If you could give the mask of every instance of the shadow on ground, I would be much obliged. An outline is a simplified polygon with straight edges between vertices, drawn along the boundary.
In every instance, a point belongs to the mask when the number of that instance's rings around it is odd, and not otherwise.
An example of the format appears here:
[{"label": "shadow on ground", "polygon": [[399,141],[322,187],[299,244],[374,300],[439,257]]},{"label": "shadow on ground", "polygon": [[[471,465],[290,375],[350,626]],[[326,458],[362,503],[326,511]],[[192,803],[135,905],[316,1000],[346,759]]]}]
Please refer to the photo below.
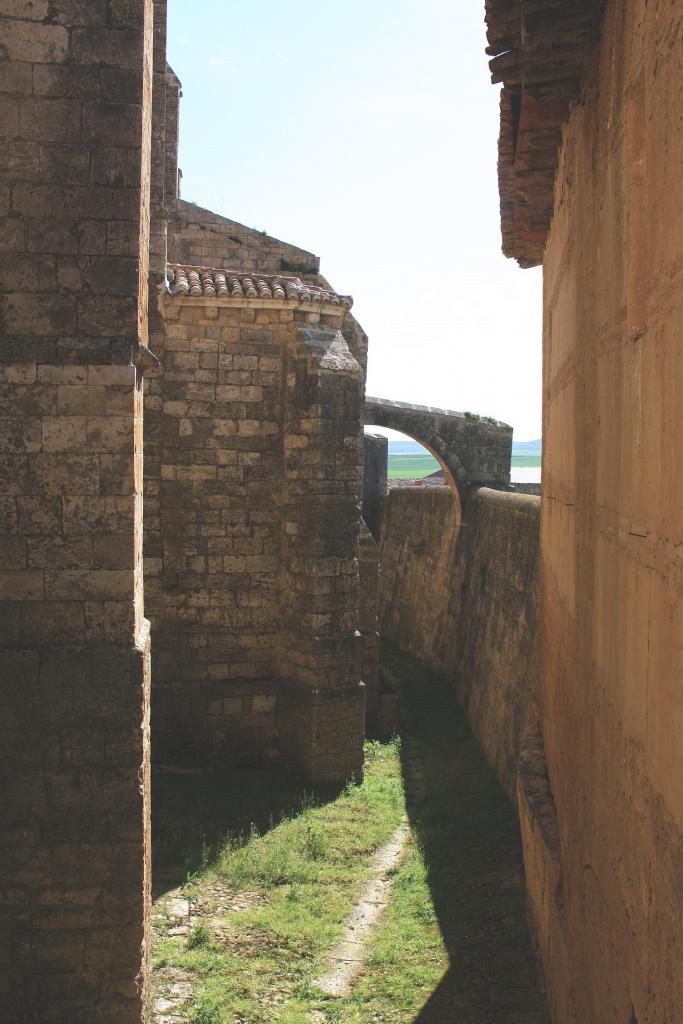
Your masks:
[{"label": "shadow on ground", "polygon": [[415,1019],[415,1024],[541,1024],[546,1020],[526,916],[526,903],[518,825],[512,805],[483,756],[446,684],[429,673],[420,663],[390,648],[383,656],[383,669],[401,696],[403,728],[402,756],[409,817],[423,847],[434,906],[450,962],[449,970]]},{"label": "shadow on ground", "polygon": [[335,798],[339,793],[339,787],[314,788],[294,778],[279,765],[268,768],[237,768],[216,772],[197,772],[157,766],[152,772],[152,831],[153,899],[184,882],[195,872],[211,865],[229,837],[247,834],[253,828],[262,834],[286,818],[300,812],[304,806],[318,806]]}]

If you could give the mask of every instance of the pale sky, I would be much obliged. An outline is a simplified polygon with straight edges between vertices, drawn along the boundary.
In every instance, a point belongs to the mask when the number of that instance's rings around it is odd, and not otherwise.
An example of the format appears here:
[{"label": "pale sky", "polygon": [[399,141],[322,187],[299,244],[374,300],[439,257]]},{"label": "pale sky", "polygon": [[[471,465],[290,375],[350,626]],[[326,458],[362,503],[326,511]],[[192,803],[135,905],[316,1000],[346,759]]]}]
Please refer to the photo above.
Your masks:
[{"label": "pale sky", "polygon": [[320,255],[321,270],[338,292],[354,296],[354,313],[370,337],[368,394],[493,416],[514,426],[516,441],[541,437],[541,272],[521,269],[501,255],[497,180],[498,88],[490,84],[485,48],[484,0],[305,0],[291,5],[275,0],[247,3],[234,0],[169,0],[169,61],[183,83],[180,160],[183,198]]}]

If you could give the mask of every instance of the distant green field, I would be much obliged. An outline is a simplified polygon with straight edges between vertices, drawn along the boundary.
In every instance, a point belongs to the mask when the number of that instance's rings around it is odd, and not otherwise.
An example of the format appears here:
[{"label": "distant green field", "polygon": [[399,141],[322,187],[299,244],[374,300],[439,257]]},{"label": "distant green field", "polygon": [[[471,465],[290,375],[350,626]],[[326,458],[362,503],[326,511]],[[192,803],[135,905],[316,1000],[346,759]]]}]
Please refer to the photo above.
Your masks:
[{"label": "distant green field", "polygon": [[390,454],[388,460],[388,477],[396,479],[418,479],[437,471],[442,467],[431,454],[425,452],[413,454]]},{"label": "distant green field", "polygon": [[517,451],[512,455],[511,464],[514,467],[541,467],[541,454],[538,452],[533,452],[526,453]]},{"label": "distant green field", "polygon": [[[388,460],[388,477],[394,479],[420,479],[437,471],[441,468],[437,460],[428,452],[417,454],[390,454]],[[539,452],[533,451],[526,453],[522,451],[515,453],[512,457],[512,466],[517,468],[534,467],[541,467],[541,457]]]}]

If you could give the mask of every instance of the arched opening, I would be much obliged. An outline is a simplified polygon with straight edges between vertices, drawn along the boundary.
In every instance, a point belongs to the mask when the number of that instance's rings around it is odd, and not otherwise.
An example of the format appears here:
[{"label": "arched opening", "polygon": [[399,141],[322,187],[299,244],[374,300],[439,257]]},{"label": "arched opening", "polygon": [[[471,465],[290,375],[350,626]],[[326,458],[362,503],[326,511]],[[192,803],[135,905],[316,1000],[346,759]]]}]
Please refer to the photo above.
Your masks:
[{"label": "arched opening", "polygon": [[432,453],[415,439],[404,434],[395,433],[388,437],[388,479],[393,482],[401,481],[407,485],[430,486],[446,486],[446,471]]},{"label": "arched opening", "polygon": [[541,487],[542,442],[541,438],[530,440],[519,440],[515,438],[512,445],[511,466],[511,481],[516,491],[534,494],[539,494]]},{"label": "arched opening", "polygon": [[441,451],[443,444],[438,437],[417,436],[406,431],[366,423],[364,429],[366,435],[380,435],[386,438],[388,443],[387,462],[387,478],[388,488],[397,487],[449,487],[454,500],[455,522],[459,527],[461,521],[462,508],[460,492],[453,473]]},{"label": "arched opening", "polygon": [[[371,499],[364,503],[364,513],[369,509],[371,528],[377,543],[377,560],[379,564],[377,619],[380,634],[408,652],[417,652],[425,642],[436,649],[439,644],[439,601],[447,591],[456,558],[461,522],[461,498],[454,474],[440,451],[438,438],[421,436],[369,423],[365,425],[366,445],[366,487]],[[382,461],[385,466],[386,479],[380,480]],[[372,499],[378,492],[384,495],[373,503]]]}]

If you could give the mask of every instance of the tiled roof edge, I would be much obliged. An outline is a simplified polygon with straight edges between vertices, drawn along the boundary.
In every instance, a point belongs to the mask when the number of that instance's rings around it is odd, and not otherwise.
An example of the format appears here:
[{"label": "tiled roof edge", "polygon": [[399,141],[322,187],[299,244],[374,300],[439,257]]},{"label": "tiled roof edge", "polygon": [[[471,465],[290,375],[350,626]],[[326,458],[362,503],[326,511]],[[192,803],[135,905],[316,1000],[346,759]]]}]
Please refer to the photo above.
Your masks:
[{"label": "tiled roof edge", "polygon": [[225,268],[198,267],[181,264],[167,264],[167,286],[171,295],[185,297],[195,297],[274,300],[333,305],[349,310],[353,303],[352,297],[339,295],[334,291],[304,282],[297,276],[282,274],[269,274]]}]

